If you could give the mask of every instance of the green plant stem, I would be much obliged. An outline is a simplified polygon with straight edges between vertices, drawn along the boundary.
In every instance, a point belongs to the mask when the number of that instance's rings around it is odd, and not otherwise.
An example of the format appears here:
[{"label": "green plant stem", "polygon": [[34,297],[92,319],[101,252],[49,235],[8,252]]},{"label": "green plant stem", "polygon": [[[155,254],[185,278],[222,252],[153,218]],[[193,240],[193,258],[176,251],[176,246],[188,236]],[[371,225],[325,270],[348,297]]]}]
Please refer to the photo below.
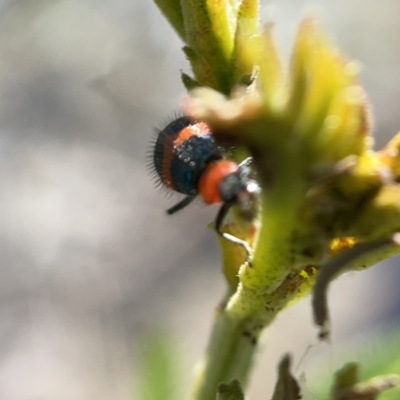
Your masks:
[{"label": "green plant stem", "polygon": [[192,400],[209,400],[215,398],[218,384],[222,382],[229,382],[236,377],[245,388],[253,363],[255,354],[258,348],[258,343],[253,341],[252,338],[244,334],[245,321],[235,321],[231,319],[227,313],[224,311],[217,315],[208,348],[203,363],[200,368],[197,378],[192,396]]},{"label": "green plant stem", "polygon": [[[303,188],[290,185],[292,192],[288,194],[286,179],[292,178],[295,162],[293,158],[291,163],[281,164],[280,171],[281,180],[268,192],[264,192],[262,199],[262,216],[263,220],[260,236],[263,240],[264,253],[260,257],[256,254],[254,267],[243,268],[239,273],[242,282],[224,310],[217,315],[206,356],[196,383],[192,400],[210,400],[215,398],[217,385],[222,382],[229,382],[233,379],[238,379],[245,389],[258,347],[260,334],[274,319],[277,314],[283,309],[292,298],[289,294],[277,302],[267,302],[266,294],[277,279],[275,275],[271,276],[271,266],[276,264],[275,258],[279,265],[283,262],[279,257],[280,253],[289,254],[283,265],[287,266],[290,254],[288,247],[288,237],[293,229],[297,208],[298,194]],[[264,226],[268,226],[269,230],[268,235],[264,232]],[[279,277],[279,284],[284,278],[283,272]],[[274,304],[274,307],[266,308],[266,304]]]}]

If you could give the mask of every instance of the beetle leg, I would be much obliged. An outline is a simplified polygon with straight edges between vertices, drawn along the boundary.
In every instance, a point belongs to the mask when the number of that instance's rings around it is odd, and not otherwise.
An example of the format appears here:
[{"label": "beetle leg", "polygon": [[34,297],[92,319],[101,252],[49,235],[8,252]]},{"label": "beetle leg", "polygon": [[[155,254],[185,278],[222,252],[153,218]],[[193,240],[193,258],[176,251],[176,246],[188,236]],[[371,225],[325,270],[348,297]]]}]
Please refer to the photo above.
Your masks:
[{"label": "beetle leg", "polygon": [[246,252],[246,260],[250,267],[251,265],[251,261],[253,253],[252,249],[249,244],[245,241],[234,236],[228,233],[222,232],[221,229],[224,220],[233,204],[229,203],[224,203],[221,207],[217,215],[215,222],[215,228],[217,233],[224,238],[229,241],[243,247]]},{"label": "beetle leg", "polygon": [[186,196],[185,198],[173,206],[166,210],[167,214],[171,215],[181,210],[187,206],[194,200],[196,196]]}]

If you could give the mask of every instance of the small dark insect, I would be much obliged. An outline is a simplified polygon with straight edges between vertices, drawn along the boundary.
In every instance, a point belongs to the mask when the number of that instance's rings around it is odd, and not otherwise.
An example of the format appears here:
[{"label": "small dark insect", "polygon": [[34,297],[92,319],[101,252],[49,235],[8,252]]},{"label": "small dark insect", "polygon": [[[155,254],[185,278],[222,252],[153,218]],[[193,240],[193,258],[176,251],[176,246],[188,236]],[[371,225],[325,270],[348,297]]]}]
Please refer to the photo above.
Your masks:
[{"label": "small dark insect", "polygon": [[218,234],[226,239],[243,247],[247,254],[247,262],[251,259],[251,248],[247,242],[227,233],[222,232],[221,228],[230,208],[236,205],[247,211],[260,191],[260,187],[256,181],[250,178],[250,165],[252,158],[248,158],[239,164],[234,161],[226,159],[225,150],[217,144],[211,130],[206,123],[195,121],[186,116],[182,116],[173,120],[163,129],[159,131],[152,154],[152,164],[153,170],[160,183],[172,190],[187,195],[184,199],[167,210],[167,214],[173,214],[190,204],[199,194],[206,204],[223,203],[215,219],[215,228]]}]

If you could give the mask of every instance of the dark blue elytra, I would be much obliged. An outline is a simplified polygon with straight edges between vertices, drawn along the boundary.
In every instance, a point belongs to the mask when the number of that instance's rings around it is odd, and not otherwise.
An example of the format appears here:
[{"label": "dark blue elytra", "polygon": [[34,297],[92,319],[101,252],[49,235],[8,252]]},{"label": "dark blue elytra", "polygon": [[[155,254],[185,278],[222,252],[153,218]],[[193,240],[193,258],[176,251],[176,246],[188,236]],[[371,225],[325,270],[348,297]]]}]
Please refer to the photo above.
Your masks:
[{"label": "dark blue elytra", "polygon": [[153,159],[155,170],[160,178],[161,182],[166,186],[178,192],[188,195],[193,196],[198,193],[197,184],[200,176],[209,162],[215,160],[223,158],[225,150],[216,144],[214,138],[211,133],[208,134],[196,135],[196,129],[192,130],[193,135],[189,136],[178,146],[176,144],[183,130],[188,127],[198,123],[185,116],[174,120],[161,131],[160,131],[154,147]]}]

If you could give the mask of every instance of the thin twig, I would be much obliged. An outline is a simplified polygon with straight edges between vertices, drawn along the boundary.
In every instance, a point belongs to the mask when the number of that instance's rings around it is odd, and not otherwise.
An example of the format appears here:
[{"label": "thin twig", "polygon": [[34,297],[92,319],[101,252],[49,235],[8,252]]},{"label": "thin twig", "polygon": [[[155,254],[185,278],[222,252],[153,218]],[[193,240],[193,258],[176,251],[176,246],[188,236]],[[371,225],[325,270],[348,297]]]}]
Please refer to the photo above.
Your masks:
[{"label": "thin twig", "polygon": [[398,246],[400,243],[400,234],[396,234],[389,237],[383,238],[368,242],[357,244],[353,247],[338,255],[329,260],[326,264],[322,266],[313,290],[312,299],[312,303],[314,322],[321,328],[319,334],[319,339],[329,339],[330,330],[329,327],[329,312],[327,302],[327,292],[330,282],[342,272],[347,269],[360,258],[380,250],[385,247],[394,245]]}]

